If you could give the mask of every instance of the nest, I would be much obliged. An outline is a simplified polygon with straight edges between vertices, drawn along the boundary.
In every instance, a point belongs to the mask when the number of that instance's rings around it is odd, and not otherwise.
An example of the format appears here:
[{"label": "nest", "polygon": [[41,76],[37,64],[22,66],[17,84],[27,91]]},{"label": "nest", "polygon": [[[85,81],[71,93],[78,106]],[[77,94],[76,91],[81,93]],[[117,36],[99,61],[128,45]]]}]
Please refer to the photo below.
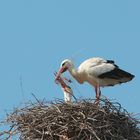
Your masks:
[{"label": "nest", "polygon": [[122,108],[120,104],[115,102],[108,101],[107,99],[100,100],[100,104],[98,106],[94,104],[94,100],[88,99],[90,100],[80,100],[76,102],[68,103],[59,100],[51,103],[38,101],[37,103],[31,103],[26,104],[24,108],[18,108],[8,115],[4,123],[10,124],[10,130],[6,131],[0,133],[0,138],[7,139],[11,138],[12,139],[15,134],[22,140],[140,140],[140,130],[138,126],[139,122],[134,118],[132,118],[126,110]]}]

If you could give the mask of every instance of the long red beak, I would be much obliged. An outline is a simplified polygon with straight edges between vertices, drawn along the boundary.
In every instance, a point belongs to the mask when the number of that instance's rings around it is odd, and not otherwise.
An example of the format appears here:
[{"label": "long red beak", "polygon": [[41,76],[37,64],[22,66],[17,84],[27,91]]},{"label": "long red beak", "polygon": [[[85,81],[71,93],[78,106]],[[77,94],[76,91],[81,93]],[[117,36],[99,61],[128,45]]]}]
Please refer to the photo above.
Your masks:
[{"label": "long red beak", "polygon": [[61,74],[67,70],[67,68],[65,67],[61,67],[57,73],[56,76],[55,81],[57,81]]}]

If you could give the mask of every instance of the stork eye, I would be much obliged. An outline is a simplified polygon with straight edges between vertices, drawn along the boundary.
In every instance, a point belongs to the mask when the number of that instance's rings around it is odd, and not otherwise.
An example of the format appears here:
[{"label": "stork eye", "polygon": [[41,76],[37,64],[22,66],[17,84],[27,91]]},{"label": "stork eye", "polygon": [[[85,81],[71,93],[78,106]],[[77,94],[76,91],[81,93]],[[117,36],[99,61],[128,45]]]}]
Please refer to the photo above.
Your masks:
[{"label": "stork eye", "polygon": [[67,63],[65,62],[61,65],[63,66]]}]

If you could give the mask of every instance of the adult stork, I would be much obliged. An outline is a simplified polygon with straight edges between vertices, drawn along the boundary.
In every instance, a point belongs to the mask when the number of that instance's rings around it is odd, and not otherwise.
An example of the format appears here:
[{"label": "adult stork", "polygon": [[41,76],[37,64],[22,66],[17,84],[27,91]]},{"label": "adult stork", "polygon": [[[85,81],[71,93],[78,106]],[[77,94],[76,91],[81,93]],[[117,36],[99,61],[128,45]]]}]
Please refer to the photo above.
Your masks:
[{"label": "adult stork", "polygon": [[67,70],[68,70],[73,77],[81,84],[85,82],[87,82],[93,86],[94,86],[96,95],[96,101],[98,104],[101,93],[100,88],[100,87],[113,86],[117,84],[119,84],[127,82],[133,79],[134,77],[135,76],[121,69],[117,66],[113,60],[106,60],[102,58],[98,57],[94,57],[96,58],[91,58],[86,60],[82,63],[80,65],[78,68],[79,69],[75,69],[74,65],[71,60],[67,59],[66,59],[63,61],[62,62],[60,68],[56,77],[56,81],[60,76],[61,74]]}]

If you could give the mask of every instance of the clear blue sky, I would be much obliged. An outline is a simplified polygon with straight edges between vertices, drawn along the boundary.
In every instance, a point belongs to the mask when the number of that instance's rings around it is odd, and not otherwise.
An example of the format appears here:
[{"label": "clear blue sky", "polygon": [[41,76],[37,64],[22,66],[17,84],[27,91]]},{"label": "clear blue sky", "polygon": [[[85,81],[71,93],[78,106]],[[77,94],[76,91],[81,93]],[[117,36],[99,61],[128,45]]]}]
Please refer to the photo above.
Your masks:
[{"label": "clear blue sky", "polygon": [[[129,112],[140,113],[140,91],[139,93],[140,85],[140,40],[140,0],[119,0],[115,1],[109,0],[103,0],[99,1],[95,0],[22,0],[1,0],[0,3],[0,96],[1,94],[0,103],[0,119],[5,117],[5,110],[10,110],[19,105],[24,101],[35,100],[30,93],[33,93],[40,99],[46,98],[48,100],[52,100],[55,98],[63,98],[63,95],[59,86],[54,83],[53,71],[57,71],[62,60],[74,56],[75,65],[77,66],[85,59],[98,56],[108,59],[113,59],[121,68],[130,72],[136,76],[134,80],[128,83],[109,88],[102,88],[102,94],[111,99],[115,99],[123,105]],[[95,92],[89,84],[79,85],[75,82],[77,90],[72,86],[76,97],[81,98],[95,97]],[[23,93],[21,90],[20,83],[20,78],[22,80]]]}]

